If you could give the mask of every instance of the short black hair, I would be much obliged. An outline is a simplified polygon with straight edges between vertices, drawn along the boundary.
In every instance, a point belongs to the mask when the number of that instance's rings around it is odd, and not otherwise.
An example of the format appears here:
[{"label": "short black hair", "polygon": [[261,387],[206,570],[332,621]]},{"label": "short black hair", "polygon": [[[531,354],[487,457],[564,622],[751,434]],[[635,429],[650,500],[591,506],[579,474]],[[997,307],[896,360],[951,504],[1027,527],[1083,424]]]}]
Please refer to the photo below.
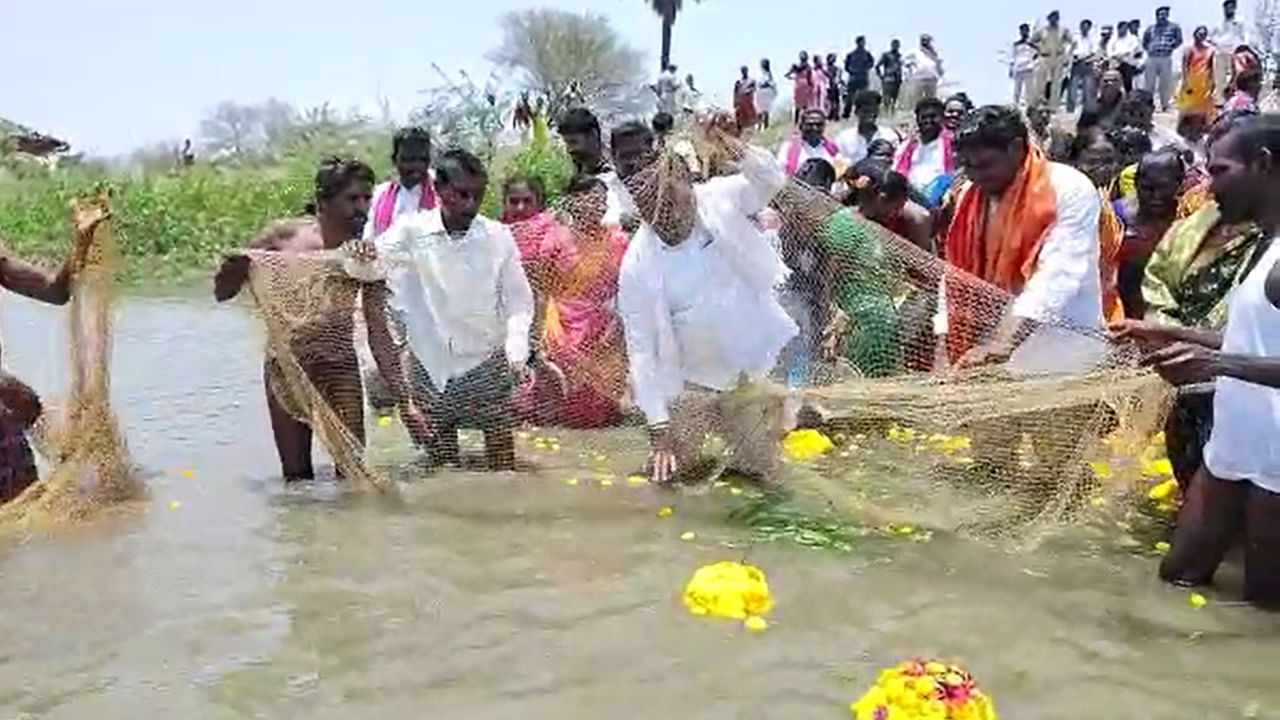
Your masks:
[{"label": "short black hair", "polygon": [[1237,151],[1241,160],[1251,160],[1264,150],[1274,156],[1280,156],[1280,114],[1255,114],[1241,117],[1235,121],[1229,131],[1235,139]]},{"label": "short black hair", "polygon": [[1123,157],[1139,158],[1151,152],[1152,145],[1149,133],[1142,129],[1130,126],[1118,126],[1106,131],[1107,138],[1116,149],[1118,154]]},{"label": "short black hair", "polygon": [[1024,144],[1028,142],[1028,129],[1020,111],[1015,107],[999,105],[988,105],[979,108],[966,116],[955,133],[953,144],[955,149],[991,149],[1006,150],[1014,140],[1022,140]]},{"label": "short black hair", "polygon": [[[624,123],[612,129],[610,136],[610,148],[616,148],[621,141],[634,139],[652,142],[654,135],[654,130],[642,122],[633,120]],[[654,119],[654,126],[658,126],[659,116],[666,114],[659,113]]]},{"label": "short black hair", "polygon": [[882,105],[883,97],[880,92],[871,89],[867,89],[859,92],[854,96],[854,104],[855,109],[871,107],[879,108]]},{"label": "short black hair", "polygon": [[814,174],[817,187],[823,190],[829,190],[834,183],[836,178],[835,170],[831,163],[822,158],[810,158],[803,163],[796,174],[796,178],[806,178]]},{"label": "short black hair", "polygon": [[[652,131],[660,135],[671,131],[674,127],[674,117],[669,113],[664,111],[660,111],[653,116],[652,123]],[[640,123],[635,124],[640,125]]]},{"label": "short black hair", "polygon": [[965,92],[957,92],[947,98],[944,102],[943,106],[952,102],[959,102],[965,109],[965,113],[973,111],[974,106],[973,102]]},{"label": "short black hair", "polygon": [[465,176],[480,179],[487,182],[488,174],[484,164],[479,158],[472,153],[464,149],[455,147],[447,150],[439,156],[435,164],[436,185],[441,186],[448,186],[461,177]]},{"label": "short black hair", "polygon": [[372,185],[375,181],[375,175],[371,167],[359,160],[348,156],[331,156],[320,163],[314,179],[314,202],[308,208],[314,210],[319,204],[337,197],[354,182],[362,181]]},{"label": "short black hair", "polygon": [[597,136],[601,136],[601,127],[597,118],[590,110],[584,107],[574,107],[564,112],[557,122],[557,130],[562,135],[570,134],[577,135],[584,135],[593,134]]},{"label": "short black hair", "polygon": [[402,146],[420,146],[429,150],[431,146],[431,136],[429,130],[420,126],[405,126],[395,132],[392,139],[392,158],[397,157]]},{"label": "short black hair", "polygon": [[945,104],[939,99],[932,97],[927,97],[919,100],[916,104],[914,111],[917,117],[925,110],[934,109],[940,113],[945,110]]},{"label": "short black hair", "polygon": [[512,187],[523,184],[533,193],[541,204],[545,199],[545,186],[541,178],[535,175],[522,173],[517,173],[507,177],[502,184],[502,190],[504,198],[507,195]]},{"label": "short black hair", "polygon": [[877,194],[888,200],[894,201],[908,198],[909,192],[909,184],[907,178],[896,170],[888,163],[879,159],[867,158],[854,165],[848,173],[854,180],[854,192],[859,196],[859,200],[872,193]]},{"label": "short black hair", "polygon": [[585,174],[580,174],[573,177],[566,188],[566,194],[571,195],[589,192],[597,189],[607,191],[607,187],[603,181],[597,176]]}]

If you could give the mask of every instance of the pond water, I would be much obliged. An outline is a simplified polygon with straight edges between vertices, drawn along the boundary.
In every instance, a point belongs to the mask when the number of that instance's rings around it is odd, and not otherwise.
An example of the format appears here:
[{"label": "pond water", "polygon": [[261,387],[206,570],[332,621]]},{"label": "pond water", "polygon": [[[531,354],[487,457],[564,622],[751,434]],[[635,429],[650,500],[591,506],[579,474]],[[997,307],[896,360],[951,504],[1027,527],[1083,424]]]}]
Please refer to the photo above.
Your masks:
[{"label": "pond water", "polygon": [[[754,545],[749,560],[766,571],[777,604],[766,632],[752,635],[736,623],[693,618],[679,603],[682,585],[699,565],[743,555],[724,546],[745,536],[724,522],[727,496],[661,497],[646,486],[567,483],[564,465],[515,474],[442,473],[410,484],[400,504],[328,483],[286,489],[279,480],[261,389],[258,331],[245,309],[184,300],[140,299],[124,303],[117,328],[112,390],[133,454],[149,473],[151,496],[142,511],[57,534],[0,544],[0,716],[77,720],[113,717],[244,718],[458,718],[466,720],[640,718],[840,718],[880,668],[912,655],[938,655],[963,661],[993,696],[1002,718],[1280,718],[1280,621],[1211,593],[1208,607],[1192,609],[1186,592],[1159,584],[1151,557],[1048,551],[1012,555],[939,533],[929,542],[881,542],[846,555],[782,544]],[[59,312],[6,298],[3,313],[6,363],[51,397],[60,387],[63,347]],[[638,437],[620,430],[614,443],[634,451]],[[669,503],[676,513],[659,519],[656,510]]]}]

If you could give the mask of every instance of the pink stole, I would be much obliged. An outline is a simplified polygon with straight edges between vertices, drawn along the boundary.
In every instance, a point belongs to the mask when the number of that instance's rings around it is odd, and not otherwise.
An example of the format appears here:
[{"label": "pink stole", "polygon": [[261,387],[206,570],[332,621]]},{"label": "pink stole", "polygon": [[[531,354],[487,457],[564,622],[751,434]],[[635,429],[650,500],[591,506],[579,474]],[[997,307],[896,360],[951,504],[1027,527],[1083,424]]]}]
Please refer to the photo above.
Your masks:
[{"label": "pink stole", "polygon": [[[913,156],[919,145],[919,136],[914,134],[902,148],[898,155],[894,169],[899,173],[905,176],[909,176],[913,161]],[[954,164],[951,133],[944,129],[939,137],[942,143],[943,160],[945,173],[954,173]]]},{"label": "pink stole", "polygon": [[[396,198],[401,187],[398,181],[392,181],[384,192],[377,198],[373,211],[374,233],[380,234],[386,231],[392,223]],[[419,205],[420,210],[434,210],[437,204],[435,191],[430,181],[425,181],[422,186]]]},{"label": "pink stole", "polygon": [[[789,178],[793,176],[799,171],[799,162],[801,150],[802,139],[798,137],[791,139],[788,149],[786,160],[786,174]],[[824,149],[831,157],[829,161],[834,164],[835,160],[839,155],[839,150],[836,144],[831,140],[824,137],[822,141]]]}]

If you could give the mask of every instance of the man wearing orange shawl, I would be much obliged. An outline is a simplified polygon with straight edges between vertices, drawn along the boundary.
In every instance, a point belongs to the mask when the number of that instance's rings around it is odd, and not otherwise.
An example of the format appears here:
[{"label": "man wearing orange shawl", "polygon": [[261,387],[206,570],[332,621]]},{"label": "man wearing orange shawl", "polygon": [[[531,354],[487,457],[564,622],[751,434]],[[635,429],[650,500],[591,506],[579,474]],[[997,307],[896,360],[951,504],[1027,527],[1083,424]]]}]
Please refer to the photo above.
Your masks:
[{"label": "man wearing orange shawl", "polygon": [[970,181],[959,193],[956,210],[944,242],[947,262],[1014,296],[1007,310],[996,298],[956,276],[946,283],[948,353],[962,366],[1007,360],[1029,328],[1028,320],[1100,331],[1104,325],[1099,232],[1102,202],[1099,193],[1087,177],[1071,167],[1047,161],[1042,151],[1030,142],[1028,130],[1018,110],[1009,107],[987,106],[973,113],[958,130],[953,145]]}]

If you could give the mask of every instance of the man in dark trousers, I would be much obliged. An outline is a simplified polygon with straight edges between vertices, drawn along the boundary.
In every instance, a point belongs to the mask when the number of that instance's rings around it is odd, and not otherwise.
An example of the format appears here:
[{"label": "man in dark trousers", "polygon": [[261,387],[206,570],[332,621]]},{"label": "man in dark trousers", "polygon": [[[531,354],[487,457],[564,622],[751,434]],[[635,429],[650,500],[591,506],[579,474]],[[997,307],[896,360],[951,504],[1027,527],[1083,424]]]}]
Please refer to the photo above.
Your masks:
[{"label": "man in dark trousers", "polygon": [[855,49],[846,55],[844,66],[847,77],[847,86],[843,104],[843,119],[848,120],[851,116],[855,97],[861,92],[869,87],[869,81],[870,73],[876,64],[875,58],[866,48],[866,40],[865,36],[858,36],[855,41],[856,45]]}]

